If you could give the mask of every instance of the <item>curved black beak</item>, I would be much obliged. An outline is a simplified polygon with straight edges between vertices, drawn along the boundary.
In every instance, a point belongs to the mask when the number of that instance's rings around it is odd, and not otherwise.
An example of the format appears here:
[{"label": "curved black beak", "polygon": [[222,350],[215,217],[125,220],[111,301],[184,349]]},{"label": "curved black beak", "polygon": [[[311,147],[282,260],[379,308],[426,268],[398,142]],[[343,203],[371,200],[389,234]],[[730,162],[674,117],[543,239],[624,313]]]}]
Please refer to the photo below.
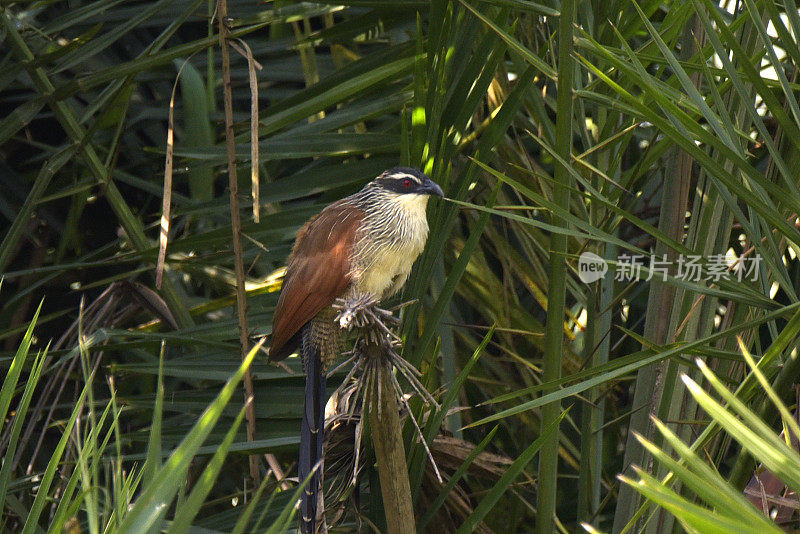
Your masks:
[{"label": "curved black beak", "polygon": [[438,196],[443,197],[443,192],[440,186],[427,177],[419,187],[417,191],[418,193]]}]

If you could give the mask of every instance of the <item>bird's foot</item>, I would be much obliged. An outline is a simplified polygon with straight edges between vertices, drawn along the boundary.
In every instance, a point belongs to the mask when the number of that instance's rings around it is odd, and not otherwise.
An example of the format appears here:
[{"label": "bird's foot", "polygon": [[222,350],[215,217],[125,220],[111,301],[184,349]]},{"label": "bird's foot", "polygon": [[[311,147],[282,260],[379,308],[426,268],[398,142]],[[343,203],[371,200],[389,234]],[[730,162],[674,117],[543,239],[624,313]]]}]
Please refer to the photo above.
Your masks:
[{"label": "bird's foot", "polygon": [[357,295],[353,297],[341,298],[337,298],[332,307],[339,312],[334,319],[342,329],[351,330],[355,327],[361,328],[365,327],[370,323],[373,314],[372,309],[377,307],[378,299],[371,295]]},{"label": "bird's foot", "polygon": [[378,306],[378,300],[370,295],[356,295],[358,296],[337,299],[332,306],[338,311],[335,320],[340,328],[348,330],[358,329],[363,337],[374,343],[391,348],[401,341],[391,328],[400,325],[400,319],[390,311]]}]

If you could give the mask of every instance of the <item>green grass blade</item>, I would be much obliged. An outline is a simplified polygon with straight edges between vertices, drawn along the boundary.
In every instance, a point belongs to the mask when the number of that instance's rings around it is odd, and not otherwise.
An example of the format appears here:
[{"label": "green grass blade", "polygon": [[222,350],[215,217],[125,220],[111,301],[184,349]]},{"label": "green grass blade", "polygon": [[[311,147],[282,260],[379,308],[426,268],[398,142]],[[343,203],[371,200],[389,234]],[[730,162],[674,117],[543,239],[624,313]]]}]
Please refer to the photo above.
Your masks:
[{"label": "green grass blade", "polygon": [[42,307],[41,301],[29,325],[25,334],[20,342],[18,349],[15,355],[3,381],[2,388],[0,388],[0,430],[2,430],[7,416],[9,407],[14,396],[17,384],[28,355],[32,341],[33,333],[36,324]]},{"label": "green grass blade", "polygon": [[[715,419],[725,431],[730,434],[759,461],[795,491],[800,491],[800,454],[789,448],[783,440],[778,437],[770,427],[722,384],[699,358],[697,362],[703,374],[714,389],[728,404],[727,409],[712,398],[690,378],[685,375],[681,377],[692,395],[711,417]],[[743,419],[738,419],[734,413]]]},{"label": "green grass blade", "polygon": [[[265,477],[257,490],[252,496],[250,501],[237,520],[231,534],[244,534],[252,516],[257,506],[263,506],[262,513],[266,513],[269,509],[273,498],[277,493],[277,488],[273,493],[267,503],[263,505],[260,504],[261,496],[269,483],[269,477]],[[258,525],[252,529],[253,533],[257,531]]]},{"label": "green grass blade", "polygon": [[[450,408],[463,388],[464,383],[494,334],[496,325],[493,325],[485,336],[448,390],[441,402],[440,407],[433,416],[429,418],[424,430],[424,440],[430,445],[438,434]],[[416,496],[423,477],[425,465],[427,458],[422,444],[418,444],[415,440],[409,453],[410,479],[412,491]]]},{"label": "green grass blade", "polygon": [[450,493],[466,472],[480,453],[487,447],[494,437],[499,427],[495,426],[477,446],[472,450],[464,461],[450,477],[448,481],[428,508],[425,515],[419,522],[417,526],[418,530],[424,532],[427,525],[445,501]]},{"label": "green grass blade", "polygon": [[530,462],[547,440],[558,435],[558,428],[560,423],[569,411],[568,408],[558,417],[543,428],[538,438],[529,446],[523,452],[508,468],[500,479],[481,501],[472,513],[458,529],[457,534],[469,534],[475,531],[476,527],[493,507]]},{"label": "green grass blade", "polygon": [[516,39],[500,27],[493,21],[481,13],[474,7],[464,0],[460,0],[462,4],[501,38],[508,46],[510,50],[519,54],[531,65],[550,79],[556,79],[556,71],[549,65],[523,45]]},{"label": "green grass blade", "polygon": [[143,480],[146,485],[153,481],[161,467],[162,453],[162,424],[164,392],[163,376],[164,358],[166,343],[162,340],[159,357],[158,374],[156,389],[156,396],[153,408],[153,413],[147,449],[146,460],[143,467]]},{"label": "green grass blade", "polygon": [[41,479],[40,485],[21,534],[31,534],[39,529],[39,519],[49,498],[48,494],[56,473],[61,464],[61,459],[71,438],[71,434],[78,416],[82,413],[84,406],[84,401],[94,381],[90,378],[76,400],[75,407],[63,429],[61,436],[51,455]]},{"label": "green grass blade", "polygon": [[260,349],[261,342],[252,348],[235,374],[229,379],[216,398],[208,407],[180,444],[172,453],[167,461],[151,483],[143,488],[142,493],[120,526],[118,532],[134,534],[146,531],[160,523],[166,508],[175,496],[181,483],[184,479],[193,457],[214,427],[234,393],[239,383]]},{"label": "green grass blade", "polygon": [[315,467],[300,485],[296,488],[288,502],[281,511],[278,517],[270,528],[267,530],[265,534],[276,534],[284,532],[288,529],[292,522],[296,511],[296,504],[300,498],[301,493],[309,482],[316,469]]},{"label": "green grass blade", "polygon": [[638,435],[637,438],[643,446],[649,450],[658,461],[662,463],[675,473],[677,477],[699,497],[709,504],[717,511],[737,520],[751,523],[758,529],[764,528],[768,531],[775,526],[767,519],[764,514],[754,508],[741,492],[735,489],[722,478],[717,471],[708,466],[704,461],[687,447],[667,426],[657,419],[653,419],[654,423],[667,442],[682,459],[682,463],[674,460],[660,448],[651,442]]},{"label": "green grass blade", "polygon": [[36,356],[33,363],[32,369],[26,381],[25,389],[17,407],[8,441],[8,446],[3,452],[3,456],[4,460],[0,469],[0,509],[2,509],[11,476],[11,470],[13,465],[20,434],[23,427],[27,422],[26,418],[31,400],[35,389],[38,384],[45,361],[47,353],[47,348]]},{"label": "green grass blade", "polygon": [[[238,430],[244,417],[246,408],[248,403],[245,403],[216,451],[208,463],[199,479],[195,484],[187,499],[176,511],[171,525],[167,532],[171,534],[183,534],[189,531],[193,521],[214,485],[221,470],[231,445],[235,438]],[[253,502],[257,501],[259,495],[254,495]],[[252,507],[252,501],[247,508]]]},{"label": "green grass blade", "polygon": [[[182,109],[184,128],[184,142],[190,146],[199,147],[214,146],[214,136],[211,126],[205,85],[199,72],[192,63],[187,62],[180,77]],[[201,202],[211,201],[213,197],[214,179],[213,168],[206,166],[191,166],[188,173],[189,189],[193,200]],[[181,69],[181,61],[175,60],[176,69]]]},{"label": "green grass blade", "polygon": [[681,497],[662,483],[637,468],[634,468],[641,481],[636,481],[623,477],[619,477],[622,482],[629,485],[644,496],[668,510],[674,515],[686,526],[699,533],[708,534],[752,534],[753,530],[747,525],[712,512]]}]

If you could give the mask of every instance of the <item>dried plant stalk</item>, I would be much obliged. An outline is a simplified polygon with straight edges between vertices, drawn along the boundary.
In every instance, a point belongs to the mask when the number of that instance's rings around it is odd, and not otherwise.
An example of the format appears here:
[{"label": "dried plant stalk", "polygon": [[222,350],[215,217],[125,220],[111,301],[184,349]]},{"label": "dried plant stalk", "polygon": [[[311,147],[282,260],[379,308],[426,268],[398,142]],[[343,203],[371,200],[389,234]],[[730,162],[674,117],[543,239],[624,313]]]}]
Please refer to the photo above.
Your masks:
[{"label": "dried plant stalk", "polygon": [[[341,328],[356,331],[358,335],[351,357],[342,365],[355,362],[352,368],[343,382],[341,387],[355,387],[348,410],[352,415],[359,398],[363,397],[362,408],[368,412],[373,444],[377,461],[388,531],[392,533],[416,533],[415,520],[400,419],[401,406],[407,411],[431,461],[437,478],[442,481],[441,476],[397,379],[394,374],[394,369],[406,379],[418,396],[434,407],[439,406],[419,380],[420,372],[400,357],[398,349],[403,341],[389,327],[398,325],[400,320],[389,311],[377,307],[377,301],[370,297],[356,297],[340,299],[333,305],[339,312],[336,320]],[[357,460],[354,467],[354,477],[358,470]],[[351,380],[356,382],[349,386]]]},{"label": "dried plant stalk", "polygon": [[[243,249],[241,239],[241,219],[239,209],[238,190],[232,98],[230,58],[227,25],[228,13],[226,0],[218,0],[217,16],[222,57],[223,91],[224,100],[226,148],[230,189],[230,203],[236,283],[237,309],[242,357],[245,358],[249,350],[245,280],[243,261]],[[247,431],[247,441],[254,441],[256,419],[254,402],[248,402],[246,409]],[[256,488],[260,482],[259,458],[258,454],[251,454],[249,458],[250,476]],[[244,377],[245,401],[253,397],[253,384],[252,375],[249,368]]]},{"label": "dried plant stalk", "polygon": [[[394,392],[391,367],[378,363],[376,386],[372,390],[372,401],[368,408],[372,439],[376,457],[386,518],[387,530],[390,534],[414,534],[416,530],[411,493],[399,415],[399,407],[396,395],[390,394]],[[364,347],[368,357],[383,358],[380,345],[370,344]]]}]

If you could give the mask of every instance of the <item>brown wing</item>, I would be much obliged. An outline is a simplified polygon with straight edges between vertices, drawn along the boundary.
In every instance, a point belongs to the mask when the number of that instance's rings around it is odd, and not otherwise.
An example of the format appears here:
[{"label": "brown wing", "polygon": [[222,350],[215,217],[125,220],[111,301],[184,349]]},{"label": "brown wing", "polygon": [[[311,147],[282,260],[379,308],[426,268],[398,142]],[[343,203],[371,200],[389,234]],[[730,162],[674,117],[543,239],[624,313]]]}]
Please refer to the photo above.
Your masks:
[{"label": "brown wing", "polygon": [[269,360],[276,361],[285,358],[295,349],[301,328],[319,312],[333,303],[335,299],[343,294],[350,282],[349,269],[349,259],[357,228],[364,216],[363,211],[348,203],[340,201],[329,206],[306,223],[299,232],[292,252],[290,256],[286,275],[276,308],[273,321],[272,342],[269,353]]}]

